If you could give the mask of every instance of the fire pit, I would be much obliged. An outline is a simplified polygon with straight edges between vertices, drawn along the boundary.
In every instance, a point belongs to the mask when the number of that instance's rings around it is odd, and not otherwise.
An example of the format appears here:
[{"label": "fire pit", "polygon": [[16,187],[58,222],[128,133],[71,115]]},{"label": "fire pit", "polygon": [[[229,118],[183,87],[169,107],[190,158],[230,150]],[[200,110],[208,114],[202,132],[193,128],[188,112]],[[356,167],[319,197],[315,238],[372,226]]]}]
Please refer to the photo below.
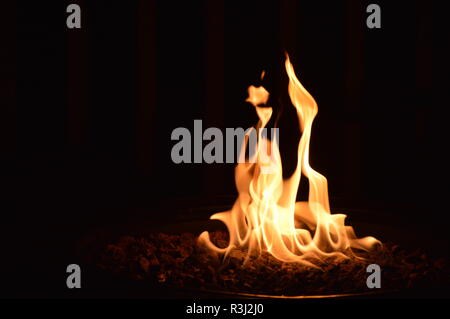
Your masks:
[{"label": "fire pit", "polygon": [[[248,134],[242,144],[240,159],[244,158],[248,148],[249,158],[237,165],[235,174],[238,196],[232,208],[215,214],[210,218],[220,224],[208,224],[201,220],[192,220],[178,224],[170,223],[168,229],[156,229],[138,234],[124,234],[104,244],[91,260],[102,270],[134,280],[146,281],[149,285],[214,293],[229,293],[242,296],[300,297],[351,296],[379,292],[385,293],[413,288],[425,289],[449,282],[447,266],[444,260],[430,258],[423,250],[403,248],[394,243],[382,242],[371,236],[358,238],[352,227],[345,223],[346,215],[342,213],[331,213],[326,178],[309,165],[309,148],[312,124],[318,110],[316,103],[297,78],[290,60],[286,57],[285,67],[289,80],[288,90],[291,101],[297,112],[301,136],[298,146],[297,167],[290,178],[283,180],[281,159],[276,132],[270,139],[262,133],[272,115],[272,108],[266,105],[270,94],[262,87],[249,87],[248,101],[253,105],[259,118],[254,139]],[[309,197],[307,202],[296,202],[297,194],[302,175],[309,180]],[[382,270],[382,287],[378,284],[376,288],[368,284],[369,265]]]},{"label": "fire pit", "polygon": [[[431,291],[446,287],[450,281],[448,261],[419,247],[414,239],[414,232],[409,232],[405,229],[397,230],[386,225],[370,222],[370,218],[377,215],[360,211],[352,211],[352,223],[363,233],[373,233],[393,240],[410,238],[411,240],[398,240],[402,245],[386,243],[378,250],[364,256],[366,260],[344,260],[340,263],[333,260],[321,270],[304,268],[295,263],[286,263],[278,262],[266,254],[244,265],[245,253],[233,253],[225,263],[197,249],[196,237],[206,229],[210,231],[212,241],[221,247],[227,241],[225,229],[222,224],[216,221],[206,221],[204,218],[213,207],[199,207],[186,210],[173,209],[177,222],[165,220],[156,224],[142,219],[132,221],[122,225],[113,225],[95,230],[78,244],[79,253],[88,265],[93,278],[90,282],[99,281],[99,285],[104,286],[106,281],[117,289],[117,284],[125,295],[148,297],[169,297],[258,298],[331,298],[385,296],[428,295]],[[382,270],[382,282],[381,289],[369,289],[366,285],[366,265],[373,262],[378,263]]]}]

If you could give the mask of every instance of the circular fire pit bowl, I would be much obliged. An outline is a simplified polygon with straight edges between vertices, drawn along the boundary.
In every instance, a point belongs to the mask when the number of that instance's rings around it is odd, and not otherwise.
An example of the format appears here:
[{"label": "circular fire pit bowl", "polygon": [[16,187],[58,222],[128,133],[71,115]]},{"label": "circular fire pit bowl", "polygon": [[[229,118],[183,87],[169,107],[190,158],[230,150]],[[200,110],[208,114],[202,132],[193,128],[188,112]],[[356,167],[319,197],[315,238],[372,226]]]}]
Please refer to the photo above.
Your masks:
[{"label": "circular fire pit bowl", "polygon": [[[77,243],[77,251],[88,269],[91,284],[99,296],[107,296],[162,298],[286,298],[296,299],[313,298],[363,298],[372,297],[441,296],[450,282],[448,260],[421,248],[414,240],[418,238],[413,231],[370,222],[367,214],[353,210],[348,224],[354,227],[358,236],[373,235],[382,241],[383,245],[370,252],[355,251],[356,256],[345,259],[330,258],[320,261],[318,269],[294,263],[282,263],[267,253],[246,259],[246,252],[236,249],[225,259],[197,245],[197,236],[205,230],[210,232],[212,240],[218,246],[225,247],[228,242],[228,234],[222,222],[208,220],[210,214],[227,208],[221,207],[206,207],[201,209],[186,210],[174,220],[161,219],[157,222],[140,219],[97,229]],[[371,272],[366,270],[369,264],[378,264],[381,269],[381,288],[368,288],[367,279]],[[440,244],[432,243],[433,248]]]}]

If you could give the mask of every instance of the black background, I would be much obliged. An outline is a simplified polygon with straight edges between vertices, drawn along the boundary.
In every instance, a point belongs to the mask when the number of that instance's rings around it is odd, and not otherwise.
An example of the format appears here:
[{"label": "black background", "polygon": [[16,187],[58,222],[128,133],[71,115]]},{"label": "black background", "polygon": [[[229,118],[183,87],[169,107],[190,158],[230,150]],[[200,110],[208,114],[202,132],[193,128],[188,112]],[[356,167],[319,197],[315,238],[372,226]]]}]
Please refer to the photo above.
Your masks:
[{"label": "black background", "polygon": [[449,39],[445,22],[440,16],[445,10],[439,1],[377,1],[382,10],[382,28],[369,30],[365,25],[367,1],[107,1],[74,1],[82,6],[82,28],[70,30],[66,27],[66,2],[55,3],[18,1],[5,7],[1,61],[2,83],[0,180],[5,187],[1,198],[6,249],[3,264],[11,267],[11,287],[4,291],[6,296],[55,296],[65,285],[65,266],[71,258],[55,261],[69,243],[95,226],[137,215],[157,219],[152,213],[171,203],[189,198],[204,199],[205,204],[231,203],[235,194],[233,164],[174,164],[170,158],[172,129],[182,126],[193,130],[193,119],[202,119],[204,127],[251,127],[257,120],[253,108],[245,102],[247,86],[260,84],[261,70],[266,70],[264,84],[271,94],[271,104],[280,116],[281,145],[287,174],[295,161],[296,120],[287,98],[287,85],[283,67],[283,54],[287,49],[300,80],[317,101],[320,110],[313,127],[310,163],[328,178],[332,206],[380,209],[414,223],[424,223],[439,230],[447,229],[449,221],[447,204],[447,161],[448,53]]}]

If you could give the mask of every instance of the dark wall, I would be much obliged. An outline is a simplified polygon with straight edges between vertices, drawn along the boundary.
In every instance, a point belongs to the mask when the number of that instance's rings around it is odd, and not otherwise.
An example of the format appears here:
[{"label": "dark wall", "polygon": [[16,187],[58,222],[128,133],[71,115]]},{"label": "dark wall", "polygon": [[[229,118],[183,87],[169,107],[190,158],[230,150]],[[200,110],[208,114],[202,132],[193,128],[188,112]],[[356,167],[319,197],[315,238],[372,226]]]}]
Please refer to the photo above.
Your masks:
[{"label": "dark wall", "polygon": [[[173,196],[234,195],[233,164],[177,165],[170,161],[171,131],[178,126],[192,128],[194,119],[202,119],[206,125],[222,127],[249,127],[257,121],[252,108],[245,101],[247,85],[258,84],[262,69],[268,71],[263,84],[272,92],[271,103],[279,116],[287,176],[295,158],[296,130],[287,98],[286,79],[283,73],[283,51],[288,50],[300,79],[317,100],[320,109],[313,131],[311,158],[312,165],[329,178],[331,196],[355,199],[407,202],[412,198],[425,201],[427,186],[436,178],[424,167],[432,167],[440,156],[433,143],[442,137],[434,128],[434,121],[441,116],[441,108],[433,100],[433,85],[440,81],[436,46],[446,42],[436,36],[433,17],[437,5],[424,1],[401,3],[382,2],[382,30],[370,30],[365,27],[365,2],[344,1],[331,3],[294,1],[268,2],[188,2],[82,2],[83,26],[82,30],[67,30],[65,26],[65,4],[53,5],[17,3],[16,10],[15,100],[8,124],[15,137],[7,153],[14,155],[17,170],[6,173],[15,182],[21,178],[25,181],[18,188],[29,187],[27,194],[36,194],[35,189],[44,189],[76,204],[85,200],[108,204],[112,199],[127,204],[143,201],[145,206],[154,199]],[[51,198],[35,195],[45,202]]]}]

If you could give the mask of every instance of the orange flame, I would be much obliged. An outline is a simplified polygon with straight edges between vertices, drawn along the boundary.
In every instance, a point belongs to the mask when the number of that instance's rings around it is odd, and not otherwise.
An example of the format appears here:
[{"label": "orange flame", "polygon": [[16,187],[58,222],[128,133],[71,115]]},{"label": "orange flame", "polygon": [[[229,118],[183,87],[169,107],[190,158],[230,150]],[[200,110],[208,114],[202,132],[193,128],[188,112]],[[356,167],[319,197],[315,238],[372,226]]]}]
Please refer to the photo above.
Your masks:
[{"label": "orange flame", "polygon": [[[352,253],[351,248],[368,250],[380,242],[372,237],[356,238],[353,228],[344,224],[346,214],[330,214],[327,182],[326,178],[311,167],[309,163],[309,151],[312,123],[318,111],[317,104],[297,78],[288,56],[286,55],[285,67],[289,78],[288,92],[292,103],[296,109],[302,134],[298,147],[298,160],[296,170],[289,179],[283,181],[281,159],[276,137],[269,141],[259,134],[256,152],[256,160],[238,164],[235,170],[235,179],[239,196],[231,210],[214,214],[211,219],[222,221],[228,229],[230,238],[228,248],[219,248],[210,241],[208,232],[203,232],[199,237],[199,243],[206,246],[210,250],[227,256],[231,250],[237,248],[246,249],[248,253],[247,258],[252,255],[258,255],[265,251],[284,262],[296,262],[315,267],[313,260],[322,259],[329,256],[344,257]],[[250,86],[248,90],[249,96],[247,100],[254,106],[259,118],[257,129],[265,127],[272,114],[272,108],[258,106],[268,101],[269,93],[262,87]],[[309,195],[308,202],[295,202],[302,173],[309,180]],[[268,160],[261,155],[267,153],[267,146],[271,146],[271,153]],[[244,141],[241,151],[244,155],[248,141]]]}]

